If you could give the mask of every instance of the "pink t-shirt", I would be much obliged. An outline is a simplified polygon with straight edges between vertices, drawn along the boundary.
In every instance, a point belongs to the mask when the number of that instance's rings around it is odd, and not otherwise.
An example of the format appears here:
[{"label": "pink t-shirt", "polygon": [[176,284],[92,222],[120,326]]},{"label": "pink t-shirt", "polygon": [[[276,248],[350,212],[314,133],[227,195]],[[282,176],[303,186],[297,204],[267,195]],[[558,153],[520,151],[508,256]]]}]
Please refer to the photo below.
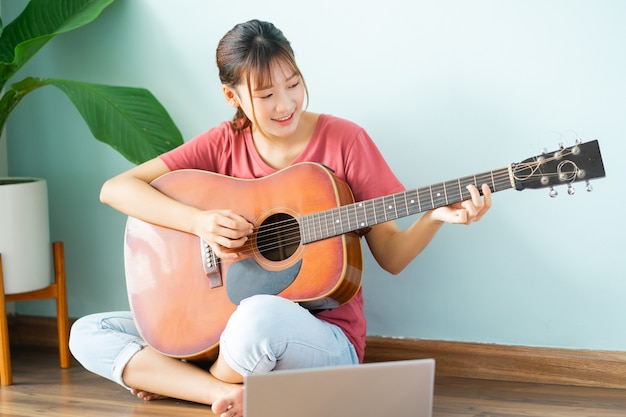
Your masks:
[{"label": "pink t-shirt", "polygon": [[[335,175],[347,182],[353,193],[356,201],[368,200],[406,190],[390,169],[373,141],[363,128],[349,121],[329,115],[321,114],[309,143],[293,163],[306,162],[319,162],[332,169]],[[266,164],[257,152],[249,129],[239,132],[233,131],[230,122],[224,122],[173,150],[160,156],[170,170],[187,169],[201,169],[234,177],[248,179],[264,177],[278,171]],[[349,302],[339,307],[319,313],[317,317],[340,327],[353,344],[361,361],[363,360],[365,347],[366,325],[363,309],[363,291],[359,290],[356,296]]]}]

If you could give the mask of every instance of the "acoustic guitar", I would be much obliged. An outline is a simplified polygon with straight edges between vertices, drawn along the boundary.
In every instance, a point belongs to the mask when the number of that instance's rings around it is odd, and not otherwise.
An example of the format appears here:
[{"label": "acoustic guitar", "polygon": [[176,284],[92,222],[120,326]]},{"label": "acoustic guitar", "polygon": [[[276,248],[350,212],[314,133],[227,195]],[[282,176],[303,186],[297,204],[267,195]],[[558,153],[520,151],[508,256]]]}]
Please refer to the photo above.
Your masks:
[{"label": "acoustic guitar", "polygon": [[300,163],[260,179],[238,179],[199,170],[179,170],[164,175],[151,183],[155,188],[178,201],[206,210],[230,208],[250,221],[256,229],[233,262],[217,258],[206,243],[197,236],[152,224],[133,218],[128,219],[125,238],[125,265],[128,295],[132,311],[141,335],[151,347],[166,355],[191,360],[209,360],[216,357],[220,336],[229,318],[241,300],[254,294],[272,294],[282,296],[313,310],[333,308],[351,300],[361,285],[362,261],[359,231],[374,225],[469,199],[468,184],[488,184],[492,191],[550,188],[552,196],[556,195],[555,185],[567,185],[569,194],[573,193],[575,182],[586,181],[590,191],[589,180],[605,176],[598,141],[590,141],[536,156],[503,168],[356,203],[347,184],[333,175],[332,171],[318,163]]}]

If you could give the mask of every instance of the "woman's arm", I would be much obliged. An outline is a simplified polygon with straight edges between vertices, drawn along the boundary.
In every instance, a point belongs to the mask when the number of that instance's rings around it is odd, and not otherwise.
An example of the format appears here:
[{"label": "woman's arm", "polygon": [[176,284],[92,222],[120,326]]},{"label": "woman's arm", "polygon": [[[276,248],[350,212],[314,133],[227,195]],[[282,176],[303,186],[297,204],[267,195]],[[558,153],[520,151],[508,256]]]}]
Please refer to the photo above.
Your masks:
[{"label": "woman's arm", "polygon": [[467,187],[472,197],[468,200],[448,206],[439,208],[425,213],[408,228],[404,230],[400,230],[395,222],[387,222],[374,226],[365,236],[373,256],[382,268],[393,274],[398,274],[429,244],[444,223],[467,224],[477,221],[491,208],[491,191],[487,185],[482,185],[483,199],[475,186]]},{"label": "woman's arm", "polygon": [[166,164],[159,158],[155,158],[114,177],[105,182],[100,192],[100,200],[121,212],[144,221],[193,234],[200,236],[212,246],[217,256],[224,258],[235,257],[235,254],[228,253],[227,249],[241,247],[246,241],[248,236],[252,231],[252,226],[246,219],[230,210],[214,210],[204,211],[181,203],[161,193],[150,185],[153,180],[170,171]]}]

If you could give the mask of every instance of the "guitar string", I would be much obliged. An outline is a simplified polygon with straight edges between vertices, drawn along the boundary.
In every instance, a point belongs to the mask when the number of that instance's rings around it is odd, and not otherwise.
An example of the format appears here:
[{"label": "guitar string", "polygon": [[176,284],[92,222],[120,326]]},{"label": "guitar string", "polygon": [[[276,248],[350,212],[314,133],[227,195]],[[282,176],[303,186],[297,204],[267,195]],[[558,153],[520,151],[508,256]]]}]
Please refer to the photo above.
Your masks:
[{"label": "guitar string", "polygon": [[[302,238],[301,231],[302,226],[296,219],[290,219],[273,223],[270,227],[266,227],[262,234],[259,228],[255,228],[256,232],[253,233],[253,237],[256,237],[256,243],[255,247],[261,252],[297,244],[301,242]],[[502,175],[493,181],[498,185],[508,185],[510,189],[509,174]],[[334,229],[334,225],[327,224],[328,233],[320,233],[326,237],[330,237],[344,234],[345,232],[335,233],[329,229]],[[244,255],[250,255],[254,250],[242,250],[240,253]],[[276,243],[275,236],[278,235],[284,237],[279,244]],[[377,199],[376,203],[379,207],[385,202]],[[527,179],[538,175],[531,174],[524,177]],[[347,206],[342,206],[330,210],[340,210]],[[423,190],[428,187],[417,189],[409,191]],[[354,228],[348,231],[358,230],[358,226]],[[323,230],[316,230],[315,233],[319,232],[323,232]],[[308,217],[306,215],[301,217]]]},{"label": "guitar string", "polygon": [[[288,232],[292,230],[299,230],[301,225],[296,223],[298,222],[292,218],[280,221],[271,224],[274,226],[274,230],[279,230],[283,232]],[[318,215],[323,212],[339,211],[344,210],[364,210],[361,208],[354,207],[360,203],[357,202],[342,206],[335,207],[318,213],[306,214],[301,216],[301,218]],[[508,173],[502,173],[494,176],[494,180],[498,191],[502,190],[502,185],[504,185],[508,188],[511,188],[510,183],[510,177]],[[428,189],[434,186],[427,186],[398,193],[398,195],[413,193],[421,194],[428,191]],[[374,211],[379,210],[385,204],[384,197],[369,200],[374,206]],[[459,187],[454,180],[452,181],[448,181],[448,183],[453,184],[453,188]],[[457,202],[465,200],[466,198],[464,193],[459,200],[453,202]],[[295,226],[291,229],[284,226],[285,224]],[[467,198],[471,198],[469,192],[467,192]],[[433,204],[429,209],[436,208]],[[526,178],[527,178],[533,175],[527,175]],[[443,198],[440,195],[438,199]],[[353,220],[351,217],[347,220]],[[419,214],[417,212],[412,214]],[[448,185],[446,188],[450,188]]]},{"label": "guitar string", "polygon": [[[255,244],[256,250],[262,252],[298,244],[302,241],[301,231],[302,227],[301,223],[295,218],[291,218],[273,223],[269,226],[263,225],[259,227],[255,227],[251,235]],[[511,189],[509,171],[494,175],[494,181],[496,190],[504,185]],[[371,201],[375,206],[374,212],[381,207],[384,203],[381,197]],[[240,249],[239,254],[243,256],[249,256],[255,251],[253,247],[249,249]],[[433,187],[427,186],[407,191],[408,192],[424,192]],[[335,207],[327,211],[338,211],[359,203],[355,203],[346,206]],[[526,179],[539,175],[534,174],[538,168],[539,164],[535,164],[538,166],[532,168],[533,173],[523,177]],[[284,237],[278,245],[276,242],[275,235]],[[334,233],[327,233],[329,237],[344,234],[344,232]],[[327,230],[335,226],[327,225]],[[301,218],[312,215],[302,215]],[[265,229],[261,232],[262,226]],[[244,247],[250,247],[249,244]],[[358,231],[358,228],[353,229]]]},{"label": "guitar string", "polygon": [[[243,256],[251,256],[255,251],[264,252],[300,244],[302,240],[302,224],[295,217],[273,223],[269,226],[263,225],[254,228],[253,236],[254,247],[250,244],[245,245],[246,249],[241,249],[237,252]],[[416,191],[419,199],[421,193],[430,191],[437,186],[443,186],[445,193],[447,189],[446,184],[483,176],[491,177],[493,182],[492,186],[499,192],[504,185],[504,189],[511,188],[511,180],[508,168],[461,178],[434,185],[412,189],[398,195]],[[534,177],[558,177],[560,173],[546,173],[536,174],[540,167],[549,161],[558,160],[554,153],[553,156],[531,162],[522,162],[512,166],[513,176],[515,180],[527,181]],[[350,230],[336,233],[334,224],[330,226],[326,220],[327,233],[322,233],[323,237],[317,237],[317,229],[315,230],[316,238],[311,241],[321,240],[328,237],[337,236],[352,231],[358,230],[358,227],[353,228],[349,225]],[[378,211],[385,202],[383,197],[370,200],[374,205],[374,212]],[[345,206],[336,207],[326,211],[337,211],[353,209],[357,211],[356,203],[352,203]],[[310,218],[318,213],[304,215],[299,218]],[[572,153],[562,151],[559,159]],[[275,235],[283,237],[278,245],[276,242]],[[431,208],[435,208],[434,198],[431,198]],[[528,170],[530,173],[523,175],[519,174]],[[353,219],[348,214],[348,223]],[[427,210],[419,210],[416,214]],[[265,228],[261,234],[261,227]],[[345,227],[342,223],[340,228]],[[333,232],[329,233],[332,227]],[[462,192],[460,197],[464,197]],[[469,199],[469,192],[467,193]]]}]

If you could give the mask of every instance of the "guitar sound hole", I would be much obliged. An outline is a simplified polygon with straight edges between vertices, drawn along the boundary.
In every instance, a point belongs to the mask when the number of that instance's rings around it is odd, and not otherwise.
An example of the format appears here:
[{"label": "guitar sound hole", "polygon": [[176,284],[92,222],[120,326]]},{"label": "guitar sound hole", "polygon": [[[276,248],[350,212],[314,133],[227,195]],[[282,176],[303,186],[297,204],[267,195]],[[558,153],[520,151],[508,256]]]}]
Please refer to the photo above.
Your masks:
[{"label": "guitar sound hole", "polygon": [[268,217],[260,226],[257,237],[257,247],[260,253],[267,259],[271,261],[279,261],[287,259],[295,253],[300,244],[300,231],[298,221],[293,217],[283,213],[278,213]]}]

